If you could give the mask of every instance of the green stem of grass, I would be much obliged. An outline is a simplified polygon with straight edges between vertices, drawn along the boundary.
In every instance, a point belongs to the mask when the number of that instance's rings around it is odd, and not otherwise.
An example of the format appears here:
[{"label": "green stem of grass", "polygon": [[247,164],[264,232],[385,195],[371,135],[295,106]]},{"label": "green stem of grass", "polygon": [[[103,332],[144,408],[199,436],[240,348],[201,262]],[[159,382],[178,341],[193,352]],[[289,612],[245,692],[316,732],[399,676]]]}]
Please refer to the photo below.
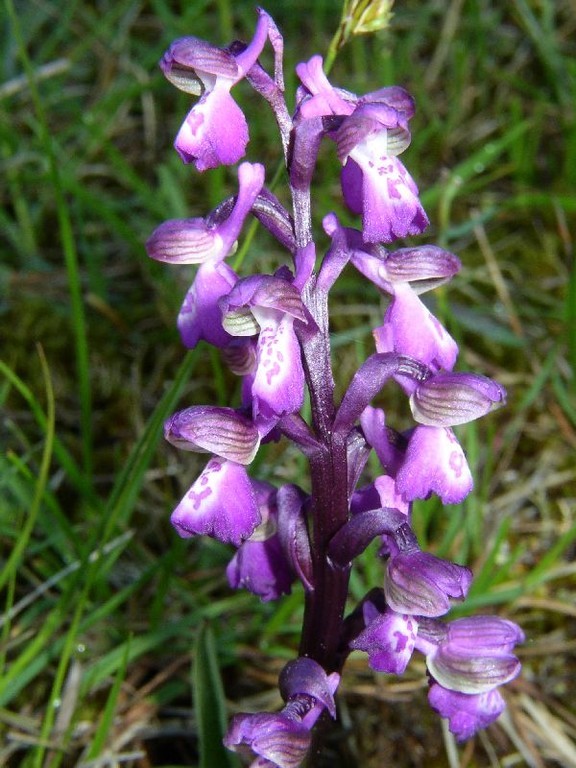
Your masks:
[{"label": "green stem of grass", "polygon": [[47,403],[47,410],[44,447],[33,497],[28,516],[24,524],[21,532],[0,575],[0,590],[12,574],[16,572],[33,530],[47,484],[50,465],[53,453],[55,432],[55,407],[54,394],[46,360],[40,346],[38,352],[40,360],[40,365],[45,387]]}]

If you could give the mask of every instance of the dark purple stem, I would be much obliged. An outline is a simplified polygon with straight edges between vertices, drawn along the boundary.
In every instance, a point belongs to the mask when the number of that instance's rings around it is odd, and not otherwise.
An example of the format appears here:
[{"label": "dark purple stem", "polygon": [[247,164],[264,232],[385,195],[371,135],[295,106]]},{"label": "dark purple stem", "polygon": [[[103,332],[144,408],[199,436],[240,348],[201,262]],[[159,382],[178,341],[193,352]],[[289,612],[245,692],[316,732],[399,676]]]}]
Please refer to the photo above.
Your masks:
[{"label": "dark purple stem", "polygon": [[304,365],[310,394],[313,430],[320,448],[309,456],[312,489],[311,524],[313,580],[314,590],[307,592],[300,650],[300,655],[314,659],[329,673],[340,670],[338,651],[348,590],[349,568],[336,568],[327,556],[329,542],[340,528],[347,523],[349,512],[348,495],[347,444],[346,435],[335,433],[333,427],[336,410],[333,397],[334,389],[329,346],[327,294],[315,288],[315,281],[312,277],[303,291],[303,300],[318,325],[318,331],[311,336],[301,335],[301,341]]}]

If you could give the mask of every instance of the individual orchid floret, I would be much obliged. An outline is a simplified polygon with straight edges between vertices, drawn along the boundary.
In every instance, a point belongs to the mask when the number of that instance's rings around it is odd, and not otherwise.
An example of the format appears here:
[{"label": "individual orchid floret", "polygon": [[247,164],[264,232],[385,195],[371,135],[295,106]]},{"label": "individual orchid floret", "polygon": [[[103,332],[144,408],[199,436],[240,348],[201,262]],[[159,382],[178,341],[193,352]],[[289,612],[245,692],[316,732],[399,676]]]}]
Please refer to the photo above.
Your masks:
[{"label": "individual orchid floret", "polygon": [[470,738],[479,730],[485,728],[497,719],[504,710],[506,705],[503,698],[497,689],[474,695],[466,694],[446,689],[434,682],[429,689],[428,698],[430,704],[441,716],[449,720],[449,728],[458,741],[464,741]]},{"label": "individual orchid floret", "polygon": [[452,430],[448,428],[424,426],[417,426],[410,435],[403,462],[396,475],[396,486],[400,495],[408,501],[428,498],[431,493],[436,493],[444,503],[460,503],[473,488],[473,479],[464,452]]},{"label": "individual orchid floret", "polygon": [[174,414],[164,424],[164,435],[166,440],[177,447],[186,450],[200,452],[211,452],[223,458],[245,465],[250,464],[259,448],[260,435],[252,420],[238,411],[227,407],[211,406],[192,406]]},{"label": "individual orchid floret", "polygon": [[297,707],[293,703],[278,713],[240,714],[234,716],[224,739],[224,746],[244,757],[249,768],[299,768],[306,757],[311,744],[311,734],[309,729],[304,726]]},{"label": "individual orchid floret", "polygon": [[397,613],[429,617],[438,617],[447,613],[450,608],[451,600],[463,600],[466,596],[472,580],[472,573],[468,568],[439,558],[420,549],[412,532],[406,524],[394,538],[398,551],[392,553],[388,560],[384,590],[388,605]]},{"label": "individual orchid floret", "polygon": [[218,210],[206,219],[173,220],[158,228],[147,242],[148,255],[158,260],[174,263],[199,263],[199,268],[195,280],[186,295],[178,316],[177,324],[184,345],[192,350],[202,338],[220,349],[231,343],[232,337],[222,328],[222,316],[218,303],[221,297],[229,292],[238,280],[237,274],[223,260],[234,248],[244,222],[262,188],[264,180],[264,167],[259,164],[242,163],[238,170],[239,189],[233,205],[222,220]]},{"label": "individual orchid floret", "polygon": [[436,625],[423,623],[415,646],[426,655],[426,662],[432,681],[429,696],[430,705],[443,717],[448,719],[450,729],[460,741],[470,738],[477,730],[484,728],[496,719],[505,708],[505,703],[497,688],[513,679],[520,673],[520,662],[512,652],[515,645],[524,641],[524,634],[516,624],[496,616],[472,616],[453,621],[440,628]]},{"label": "individual orchid floret", "polygon": [[[158,261],[174,264],[200,264],[210,261],[219,261],[227,257],[234,249],[245,219],[250,212],[264,184],[264,167],[260,164],[242,163],[238,169],[238,193],[234,200],[232,209],[223,218],[219,213],[219,208],[207,218],[175,219],[166,221],[156,229],[146,243],[148,255]],[[219,207],[225,210],[226,206]]]},{"label": "individual orchid floret", "polygon": [[366,627],[350,644],[351,649],[365,651],[368,655],[368,662],[371,668],[377,671],[392,674],[403,674],[414,650],[418,627],[418,623],[414,616],[398,613],[388,608],[382,614],[371,601],[366,601],[363,605],[364,619]]},{"label": "individual orchid floret", "polygon": [[412,178],[397,156],[410,144],[410,135],[407,124],[413,112],[413,102],[406,92],[399,88],[382,89],[372,102],[360,103],[351,116],[344,119],[338,130],[331,134],[338,146],[338,154],[343,166],[341,181],[345,202],[354,213],[362,214],[362,234],[364,241],[369,243],[390,242],[396,238],[419,234],[428,226],[428,219],[418,197],[418,189]]},{"label": "individual orchid floret", "polygon": [[299,292],[291,283],[282,278],[265,275],[258,275],[239,281],[235,287],[221,302],[224,328],[233,335],[241,336],[258,334],[256,354],[256,369],[251,386],[253,415],[255,419],[271,420],[298,411],[302,405],[304,394],[304,374],[299,343],[294,330],[294,321],[308,322]]},{"label": "individual orchid floret", "polygon": [[506,400],[506,392],[503,386],[493,380],[479,374],[460,372],[439,372],[417,386],[410,399],[410,406],[415,420],[423,425],[448,427],[466,423],[482,416],[503,405]]},{"label": "individual orchid floret", "polygon": [[238,546],[246,539],[250,537],[261,521],[261,515],[255,492],[244,466],[218,457],[213,457],[173,512],[171,518],[171,523],[183,539],[196,535],[207,535],[226,543],[231,543]]},{"label": "individual orchid floret", "polygon": [[514,679],[520,673],[520,662],[512,652],[515,645],[524,641],[524,634],[517,625],[510,621],[496,616],[483,616],[479,615],[458,619],[446,625],[445,635],[428,650],[426,657],[427,667],[434,680],[445,688],[467,694],[479,694],[487,692]]},{"label": "individual orchid floret", "polygon": [[263,602],[274,600],[284,594],[289,594],[294,577],[294,572],[284,552],[278,530],[278,512],[276,502],[276,489],[268,484],[252,481],[252,486],[256,496],[262,521],[247,540],[242,543],[227,568],[226,573],[230,586],[235,589],[244,588],[260,597]]},{"label": "individual orchid floret", "polygon": [[362,274],[382,291],[394,296],[396,283],[407,283],[417,295],[433,289],[449,281],[461,268],[461,262],[455,255],[434,245],[426,245],[402,248],[391,252],[379,243],[369,243],[365,242],[361,231],[341,225],[335,213],[331,212],[324,217],[322,224],[326,234],[332,238],[332,247],[324,259],[319,279],[322,279],[322,272],[330,272],[330,286],[349,260]]},{"label": "individual orchid floret", "polygon": [[[396,283],[392,300],[385,313],[384,324],[373,331],[377,352],[393,352],[413,358],[424,364],[434,372],[441,370],[452,370],[458,354],[458,346],[454,340],[421,301],[408,283]],[[413,392],[418,384],[411,378],[397,377],[404,389],[409,393]]]},{"label": "individual orchid floret", "polygon": [[309,658],[301,657],[285,666],[280,678],[280,690],[287,703],[279,713],[240,714],[235,716],[224,739],[225,746],[247,758],[254,758],[249,768],[299,768],[305,759],[311,744],[311,729],[325,709],[334,717],[335,713],[334,695],[341,677],[336,673],[327,675],[318,663]]},{"label": "individual orchid floret", "polygon": [[176,40],[170,47],[160,62],[160,66],[166,77],[178,88],[201,97],[186,118],[175,140],[175,147],[184,162],[194,163],[198,171],[236,163],[244,154],[249,137],[247,124],[244,115],[230,94],[231,88],[246,75],[250,68],[254,65],[266,42],[268,30],[268,15],[261,13],[253,40],[244,50],[235,55],[226,50],[194,37],[186,37]]},{"label": "individual orchid floret", "polygon": [[322,116],[344,117],[329,134],[337,143],[339,157],[344,166],[341,177],[343,194],[347,205],[353,212],[363,215],[363,237],[366,242],[390,242],[395,238],[420,234],[429,223],[425,212],[419,201],[416,184],[397,157],[411,143],[408,122],[414,112],[414,102],[405,90],[398,87],[384,88],[360,98],[331,86],[322,69],[322,57],[314,56],[309,62],[298,65],[296,69],[303,86],[299,99],[299,114],[304,120]]}]

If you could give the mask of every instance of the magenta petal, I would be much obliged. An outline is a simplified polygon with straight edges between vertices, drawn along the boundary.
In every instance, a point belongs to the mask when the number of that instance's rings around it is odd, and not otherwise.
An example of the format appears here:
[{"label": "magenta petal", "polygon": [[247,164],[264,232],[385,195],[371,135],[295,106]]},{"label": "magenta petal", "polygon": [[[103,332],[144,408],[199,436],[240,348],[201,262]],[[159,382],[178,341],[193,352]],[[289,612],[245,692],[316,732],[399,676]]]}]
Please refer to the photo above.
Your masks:
[{"label": "magenta petal", "polygon": [[199,172],[222,165],[231,165],[239,161],[244,155],[249,138],[246,120],[242,111],[229,93],[231,82],[226,81],[216,84],[214,90],[205,93],[189,113],[181,127],[175,141],[175,147],[185,163],[194,163]]},{"label": "magenta petal", "polygon": [[261,327],[257,348],[257,370],[252,388],[254,416],[277,417],[298,411],[302,405],[304,394],[304,374],[301,361],[300,348],[293,327],[294,318],[287,314],[283,315],[276,310],[266,310],[255,306],[252,310]]},{"label": "magenta petal", "polygon": [[443,717],[448,719],[450,731],[461,741],[471,738],[477,730],[484,728],[497,719],[505,708],[505,702],[497,690],[475,695],[466,694],[448,690],[434,682],[429,691],[428,698],[431,706]]},{"label": "magenta petal", "polygon": [[282,549],[278,535],[274,534],[270,538],[263,540],[246,540],[239,548],[226,570],[227,579],[231,587],[235,589],[244,588],[261,598],[263,602],[274,600],[282,595],[290,593],[293,575]]},{"label": "magenta petal", "polygon": [[396,157],[383,154],[374,156],[366,155],[356,148],[351,154],[343,169],[342,178],[342,188],[347,205],[356,213],[358,208],[358,172],[353,165],[348,169],[349,164],[353,163],[359,166],[362,174],[362,208],[364,241],[373,243],[394,241],[394,239],[422,233],[429,223],[425,212],[419,201],[417,187],[408,172]]},{"label": "magenta petal", "polygon": [[463,451],[452,429],[423,426],[418,426],[411,434],[404,461],[398,472],[396,480],[398,489],[406,500],[425,499],[432,493],[436,493],[444,503],[459,503],[466,497],[473,487],[473,480]]},{"label": "magenta petal", "polygon": [[359,165],[354,161],[349,159],[342,168],[341,175],[341,185],[344,199],[346,204],[351,211],[356,214],[361,214],[363,210],[363,173]]},{"label": "magenta petal", "polygon": [[418,624],[413,616],[403,615],[388,609],[385,613],[376,613],[375,617],[370,616],[371,604],[367,603],[364,608],[364,613],[367,626],[350,644],[351,648],[364,651],[368,653],[370,667],[377,671],[394,674],[402,674],[405,670],[413,652],[418,628]]},{"label": "magenta petal", "polygon": [[217,347],[224,347],[232,342],[233,338],[224,329],[222,325],[222,313],[218,305],[219,299],[230,291],[237,279],[236,273],[225,263],[210,261],[200,265],[195,279],[185,298],[178,317],[177,324],[184,345],[192,350],[202,338]]},{"label": "magenta petal", "polygon": [[251,535],[261,520],[258,504],[246,470],[243,466],[215,456],[209,461],[201,475],[196,480],[172,514],[171,521],[181,537],[187,538],[196,535],[207,535],[226,543],[232,543],[238,546]]},{"label": "magenta petal", "polygon": [[385,421],[385,415],[382,409],[367,406],[360,417],[360,421],[365,438],[369,444],[374,448],[376,454],[382,465],[390,475],[395,476],[403,460],[403,452],[399,448],[392,444],[387,435]]},{"label": "magenta petal", "polygon": [[321,56],[315,54],[306,62],[302,62],[296,66],[296,72],[304,87],[307,98],[300,102],[299,108],[301,116],[305,119],[310,119],[314,117],[332,115],[350,115],[354,109],[354,104],[345,101],[329,82],[323,70],[323,60]]},{"label": "magenta petal", "polygon": [[[383,327],[374,330],[377,352],[394,352],[414,358],[434,370],[451,370],[455,363],[458,352],[457,344],[440,323],[430,312],[407,283],[396,283],[394,287],[394,297],[385,314]],[[412,383],[412,389],[416,387]]]}]

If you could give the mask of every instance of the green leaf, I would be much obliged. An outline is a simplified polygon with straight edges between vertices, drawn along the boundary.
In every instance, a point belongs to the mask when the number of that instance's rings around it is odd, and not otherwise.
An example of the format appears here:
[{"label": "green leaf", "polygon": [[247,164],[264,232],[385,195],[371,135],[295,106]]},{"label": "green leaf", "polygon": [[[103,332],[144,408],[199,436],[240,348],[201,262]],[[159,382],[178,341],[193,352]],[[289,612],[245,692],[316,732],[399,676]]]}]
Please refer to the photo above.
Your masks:
[{"label": "green leaf", "polygon": [[239,764],[235,756],[225,748],[222,741],[226,728],[226,707],[223,688],[218,665],[216,645],[213,633],[209,625],[203,624],[198,634],[193,675],[193,682],[200,746],[200,759],[199,768],[213,768],[217,766],[236,768]]}]

